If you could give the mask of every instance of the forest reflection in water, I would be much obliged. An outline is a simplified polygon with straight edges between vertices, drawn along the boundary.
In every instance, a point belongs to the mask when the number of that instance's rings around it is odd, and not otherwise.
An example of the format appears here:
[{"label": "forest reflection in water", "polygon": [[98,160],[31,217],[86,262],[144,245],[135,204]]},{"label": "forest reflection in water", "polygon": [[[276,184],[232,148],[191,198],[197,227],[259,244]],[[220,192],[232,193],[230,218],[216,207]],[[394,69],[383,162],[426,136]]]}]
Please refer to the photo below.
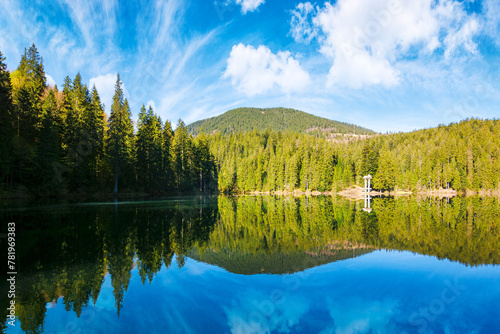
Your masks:
[{"label": "forest reflection in water", "polygon": [[[117,203],[103,203],[2,209],[2,221],[15,221],[17,228],[17,258],[20,270],[17,279],[16,312],[23,331],[32,333],[43,332],[47,307],[61,299],[67,311],[82,317],[82,311],[98,299],[105,279],[109,275],[116,312],[119,316],[135,267],[143,284],[151,283],[160,270],[173,264],[181,268],[188,258],[215,265],[232,273],[243,275],[264,274],[290,274],[327,263],[363,255],[378,249],[410,251],[458,262],[467,266],[496,265],[500,263],[500,207],[498,199],[477,197],[445,199],[431,198],[377,198],[373,200],[371,213],[363,211],[363,202],[353,202],[337,197],[291,197],[231,196],[182,198],[160,201]],[[0,307],[5,313],[9,300],[1,299],[5,302]]]}]

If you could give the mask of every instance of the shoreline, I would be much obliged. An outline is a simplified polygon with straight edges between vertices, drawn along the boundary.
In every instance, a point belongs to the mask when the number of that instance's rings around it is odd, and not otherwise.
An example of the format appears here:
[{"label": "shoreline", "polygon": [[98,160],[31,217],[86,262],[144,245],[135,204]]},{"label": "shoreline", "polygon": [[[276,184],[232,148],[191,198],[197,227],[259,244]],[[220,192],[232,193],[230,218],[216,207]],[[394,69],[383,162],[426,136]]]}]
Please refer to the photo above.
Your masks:
[{"label": "shoreline", "polygon": [[500,197],[500,189],[479,190],[479,191],[467,189],[459,191],[452,189],[439,189],[412,191],[401,189],[386,191],[373,190],[368,193],[364,192],[362,187],[358,186],[354,186],[336,192],[334,191],[303,191],[299,189],[291,190],[268,191],[228,192],[202,192],[196,191],[151,193],[143,192],[126,192],[116,195],[112,193],[76,193],[62,194],[50,196],[43,196],[31,194],[27,192],[0,193],[0,199],[5,200],[56,200],[60,199],[75,200],[92,200],[129,199],[139,198],[144,199],[149,198],[154,199],[179,196],[197,196],[230,195],[234,196],[249,195],[291,196],[297,197],[302,196],[339,196],[350,199],[357,200],[363,199],[367,194],[373,197],[407,197],[411,196],[426,197],[452,198],[456,196],[467,197],[477,196],[482,197]]},{"label": "shoreline", "polygon": [[401,189],[386,191],[373,190],[368,193],[362,191],[363,188],[359,186],[355,186],[339,191],[327,191],[323,192],[317,191],[304,191],[297,189],[292,191],[288,190],[272,191],[258,191],[240,192],[228,193],[236,196],[241,195],[265,195],[288,196],[332,196],[337,195],[345,198],[354,199],[364,199],[366,193],[372,197],[407,197],[411,196],[426,197],[452,198],[457,196],[468,197],[474,196],[487,197],[500,197],[500,190],[497,189],[483,190],[478,191],[469,189],[458,191],[454,189],[437,189],[413,191]]}]

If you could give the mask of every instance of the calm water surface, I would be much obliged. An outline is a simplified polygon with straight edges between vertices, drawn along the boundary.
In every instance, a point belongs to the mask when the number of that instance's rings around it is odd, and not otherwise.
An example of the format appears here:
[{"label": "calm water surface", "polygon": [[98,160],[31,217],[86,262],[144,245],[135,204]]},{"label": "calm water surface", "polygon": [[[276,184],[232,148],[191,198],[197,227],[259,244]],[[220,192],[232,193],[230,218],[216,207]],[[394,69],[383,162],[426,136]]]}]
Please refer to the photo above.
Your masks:
[{"label": "calm water surface", "polygon": [[[336,197],[300,198],[251,197],[191,197],[160,201],[43,205],[11,205],[1,209],[2,233],[6,233],[6,221],[16,221],[18,272],[16,290],[16,327],[0,322],[5,333],[402,333],[500,333],[500,205],[497,198],[413,199],[374,199],[371,212],[363,211],[363,202],[352,202]],[[9,300],[2,295],[0,304],[5,319]],[[6,279],[2,279],[2,291],[7,291]]]}]

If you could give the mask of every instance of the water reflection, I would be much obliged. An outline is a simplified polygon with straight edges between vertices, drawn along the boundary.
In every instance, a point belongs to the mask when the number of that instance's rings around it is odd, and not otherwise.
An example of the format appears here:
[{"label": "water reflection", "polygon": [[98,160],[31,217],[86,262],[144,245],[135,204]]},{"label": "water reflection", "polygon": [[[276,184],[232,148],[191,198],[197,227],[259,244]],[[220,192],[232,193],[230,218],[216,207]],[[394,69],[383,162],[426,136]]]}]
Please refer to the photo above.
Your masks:
[{"label": "water reflection", "polygon": [[[353,202],[335,197],[301,198],[249,197],[197,198],[152,202],[112,203],[108,205],[75,205],[2,211],[2,221],[15,221],[18,229],[18,244],[17,253],[20,271],[17,278],[16,311],[23,332],[40,333],[44,331],[46,309],[60,305],[80,318],[90,317],[84,313],[88,307],[96,306],[106,295],[101,290],[109,292],[108,304],[118,317],[123,310],[124,300],[134,276],[138,277],[141,285],[153,283],[158,273],[171,267],[183,268],[189,258],[215,265],[235,274],[291,274],[321,265],[370,253],[378,249],[405,250],[459,262],[468,266],[500,263],[500,208],[495,198],[413,199],[374,199],[371,212],[364,211],[364,202]],[[275,303],[276,312],[289,322],[265,316],[269,326],[285,332],[297,324],[314,302],[301,295],[290,296],[303,307],[290,309]],[[237,294],[231,298],[234,308],[224,308],[230,329],[254,326],[242,315],[247,314],[249,296]],[[332,299],[327,306],[332,318],[340,312],[340,306]],[[367,308],[380,308],[380,300],[374,298],[373,305],[364,303]],[[5,312],[9,301],[2,298],[1,309]],[[387,299],[387,309],[392,311],[394,301]],[[337,318],[336,329],[345,327]],[[263,291],[246,292],[254,297]]]}]

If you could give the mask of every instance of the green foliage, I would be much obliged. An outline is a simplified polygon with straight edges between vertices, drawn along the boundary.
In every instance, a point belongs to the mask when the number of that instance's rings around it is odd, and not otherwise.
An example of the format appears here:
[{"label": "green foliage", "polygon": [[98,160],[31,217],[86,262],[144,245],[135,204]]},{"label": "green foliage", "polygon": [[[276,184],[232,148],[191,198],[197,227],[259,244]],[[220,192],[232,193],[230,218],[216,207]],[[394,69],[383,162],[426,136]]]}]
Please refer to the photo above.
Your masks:
[{"label": "green foliage", "polygon": [[42,110],[42,96],[46,88],[46,82],[43,61],[37,50],[34,43],[30,48],[25,50],[20,63],[16,71],[11,74],[12,93],[13,107],[12,111],[15,134],[16,147],[12,173],[11,177],[12,183],[32,183],[34,173],[33,169],[35,156],[36,146],[39,136],[39,132],[41,128]]},{"label": "green foliage", "polygon": [[164,191],[174,187],[174,183],[175,179],[174,175],[172,157],[172,150],[173,138],[174,134],[172,130],[171,124],[168,120],[163,124],[162,135],[162,148],[163,152],[162,165],[162,172],[163,176],[162,181]]},{"label": "green foliage", "polygon": [[[133,192],[144,191],[149,193],[198,190],[202,191],[243,192],[260,191],[273,192],[301,190],[311,192],[339,191],[355,184],[363,184],[362,177],[371,173],[375,188],[385,190],[400,189],[423,191],[445,188],[482,191],[500,190],[500,121],[471,119],[459,123],[406,133],[375,135],[369,130],[357,128],[354,136],[354,126],[317,117],[296,110],[279,108],[269,109],[239,108],[217,117],[186,126],[180,119],[174,133],[169,121],[163,123],[151,108],[141,110],[135,134],[130,110],[118,75],[110,115],[107,119],[95,86],[90,93],[79,74],[72,80],[66,76],[63,91],[46,87],[43,61],[34,45],[26,50],[17,69],[10,74],[0,53],[0,138],[3,144],[0,150],[0,187],[10,192],[21,190],[44,196],[68,193],[110,192],[112,188]],[[189,132],[196,133],[198,137],[192,137]]]},{"label": "green foliage", "polygon": [[138,121],[138,128],[136,144],[137,158],[137,166],[136,164],[139,185],[148,191],[162,191],[163,165],[163,146],[162,123],[160,117],[156,115],[150,106],[147,112],[144,105],[143,105],[139,114]]},{"label": "green foliage", "polygon": [[370,130],[350,124],[331,120],[313,115],[293,109],[277,108],[260,109],[256,108],[238,108],[215,117],[195,122],[187,126],[187,131],[197,136],[201,129],[210,134],[217,131],[223,134],[231,134],[239,132],[246,132],[256,130],[266,130],[299,132],[303,133],[308,132],[320,136],[335,133],[375,134]]},{"label": "green foliage", "polygon": [[372,136],[364,139],[339,142],[300,133],[267,131],[255,131],[233,134],[225,136],[219,133],[209,136],[210,150],[218,162],[219,190],[223,192],[278,191],[300,189],[304,191],[338,191],[355,184],[363,184],[363,176],[371,174],[373,178],[372,183],[376,189],[391,190],[396,188],[417,191],[423,191],[442,188],[485,190],[500,189],[500,121],[472,119],[440,127],[405,133]]},{"label": "green foliage", "polygon": [[360,173],[361,171],[362,176],[370,175],[374,176],[377,171],[378,167],[378,163],[379,153],[374,141],[366,141],[363,146],[361,154],[362,154],[362,159]]},{"label": "green foliage", "polygon": [[173,143],[173,166],[175,177],[176,187],[180,189],[187,190],[191,189],[193,186],[192,180],[194,177],[194,155],[192,139],[188,134],[184,123],[180,118],[179,120],[174,134]]},{"label": "green foliage", "polygon": [[5,58],[0,51],[0,143],[1,141],[0,150],[0,189],[5,185],[11,184],[9,178],[12,174],[12,166],[15,155],[12,151],[14,144],[13,112],[11,79],[5,63]]},{"label": "green foliage", "polygon": [[42,57],[39,54],[34,44],[28,49],[26,49],[22,57],[13,83],[15,87],[14,94],[15,114],[17,129],[17,134],[26,142],[32,144],[37,140],[41,124],[42,104],[41,97],[46,88],[46,81]]},{"label": "green foliage", "polygon": [[388,150],[382,153],[378,162],[378,172],[376,173],[376,177],[373,181],[373,185],[376,189],[380,189],[385,190],[394,189],[396,185],[396,171],[393,158],[392,157],[392,153]]},{"label": "green foliage", "polygon": [[121,86],[122,84],[118,74],[115,86],[115,92],[113,98],[113,102],[111,106],[111,113],[109,119],[109,128],[107,140],[107,149],[109,160],[109,166],[112,168],[115,180],[115,193],[117,193],[119,183],[126,186],[131,186],[133,181],[134,151],[134,135],[130,109],[127,100],[124,96],[123,90]]},{"label": "green foliage", "polygon": [[365,254],[377,249],[408,251],[458,262],[468,266],[500,265],[500,207],[496,198],[458,197],[450,200],[434,198],[373,199],[372,213],[362,211],[362,203],[349,201],[338,197],[302,197],[248,196],[228,197],[220,196],[187,198],[177,201],[123,203],[117,207],[108,205],[71,205],[60,208],[46,207],[0,210],[10,220],[21,222],[18,232],[25,240],[16,247],[18,261],[24,265],[16,280],[16,314],[25,332],[40,332],[43,327],[48,302],[61,300],[67,310],[83,317],[85,308],[97,301],[107,274],[112,286],[116,312],[120,313],[135,267],[143,284],[154,283],[155,277],[163,267],[171,267],[174,255],[178,266],[182,267],[187,257],[213,264],[239,274],[282,274],[293,273],[323,264]]},{"label": "green foliage", "polygon": [[57,125],[58,109],[54,91],[50,90],[44,101],[43,108],[42,125],[40,133],[40,140],[37,147],[36,156],[37,169],[38,173],[36,175],[40,191],[44,194],[52,194],[56,193],[56,187],[60,185],[60,181],[53,166],[61,161],[63,155],[62,144],[60,140],[60,136]]}]

